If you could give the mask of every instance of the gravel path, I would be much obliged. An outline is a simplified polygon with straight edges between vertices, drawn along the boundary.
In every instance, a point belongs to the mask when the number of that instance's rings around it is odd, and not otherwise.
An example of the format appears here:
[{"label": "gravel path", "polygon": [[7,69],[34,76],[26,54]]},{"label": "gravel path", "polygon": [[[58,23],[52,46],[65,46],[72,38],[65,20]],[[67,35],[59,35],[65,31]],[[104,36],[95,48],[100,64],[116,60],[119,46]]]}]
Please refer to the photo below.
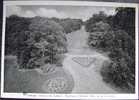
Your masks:
[{"label": "gravel path", "polygon": [[[74,88],[72,92],[73,93],[116,93],[118,92],[114,90],[108,85],[104,82],[103,83],[102,76],[100,74],[100,68],[101,68],[104,61],[109,61],[108,57],[105,56],[100,53],[99,53],[95,50],[90,50],[86,42],[88,35],[87,31],[86,33],[84,27],[81,27],[83,28],[75,32],[71,33],[67,35],[68,43],[68,48],[69,52],[65,55],[67,56],[64,61],[63,64],[64,69],[70,72],[73,77],[74,81]],[[83,57],[87,55],[92,57],[96,60],[88,67],[84,67],[82,66],[78,63],[71,59],[78,56]]]}]

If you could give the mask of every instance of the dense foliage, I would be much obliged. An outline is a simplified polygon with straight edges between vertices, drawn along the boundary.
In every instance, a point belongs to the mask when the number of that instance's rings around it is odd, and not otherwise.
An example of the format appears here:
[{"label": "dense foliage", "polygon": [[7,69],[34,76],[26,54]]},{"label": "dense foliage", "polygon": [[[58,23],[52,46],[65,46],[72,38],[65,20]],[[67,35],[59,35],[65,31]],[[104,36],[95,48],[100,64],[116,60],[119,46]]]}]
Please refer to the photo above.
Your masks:
[{"label": "dense foliage", "polygon": [[98,14],[93,15],[86,23],[86,29],[89,33],[88,44],[91,46],[89,47],[94,47],[101,50],[110,52],[109,55],[110,59],[111,57],[111,62],[110,64],[106,66],[104,65],[101,71],[101,73],[105,81],[113,84],[121,88],[127,89],[131,91],[129,92],[134,92],[135,86],[135,36],[135,9],[131,8],[117,8],[116,10],[116,14],[112,16],[108,16],[105,14],[101,12]]},{"label": "dense foliage", "polygon": [[[42,65],[50,63],[51,64],[55,64],[58,66],[62,66],[62,54],[66,52],[67,52],[67,42],[65,34],[67,31],[67,33],[70,32],[80,29],[81,25],[79,21],[78,23],[79,20],[76,21],[76,19],[60,19],[36,17],[32,18],[27,18],[19,17],[15,15],[11,15],[13,16],[8,17],[6,23],[6,48],[6,55],[16,55],[18,59],[18,64],[23,68],[34,68],[42,66]],[[68,30],[70,26],[70,30],[68,32],[67,28]],[[75,25],[71,25],[71,23],[73,24]]]},{"label": "dense foliage", "polygon": [[82,20],[78,19],[63,19],[62,21],[61,19],[60,25],[62,25],[66,33],[71,33],[72,32],[80,29],[82,24]]},{"label": "dense foliage", "polygon": [[132,35],[133,40],[135,37],[135,33],[134,35],[135,31],[135,9],[133,8],[117,8],[116,11],[117,12],[115,16],[113,18],[113,27],[117,27],[117,28],[125,30],[131,37]]},{"label": "dense foliage", "polygon": [[80,29],[83,23],[81,19],[69,19],[71,18],[62,19],[52,18],[52,19],[61,25],[64,29],[67,34]]},{"label": "dense foliage", "polygon": [[89,19],[86,21],[85,28],[87,32],[93,32],[94,30],[95,25],[96,23],[101,21],[106,22],[107,16],[104,12],[101,11],[99,14],[93,14],[93,16]]},{"label": "dense foliage", "polygon": [[22,50],[22,47],[23,49],[25,45],[24,40],[25,42],[27,38],[26,35],[26,31],[30,30],[29,29],[28,27],[30,23],[30,20],[26,18],[15,16],[17,15],[14,15],[10,16],[10,17],[6,19],[6,36],[5,41],[6,51],[5,49],[6,54],[11,54],[16,55],[14,54],[18,53],[18,51]]}]

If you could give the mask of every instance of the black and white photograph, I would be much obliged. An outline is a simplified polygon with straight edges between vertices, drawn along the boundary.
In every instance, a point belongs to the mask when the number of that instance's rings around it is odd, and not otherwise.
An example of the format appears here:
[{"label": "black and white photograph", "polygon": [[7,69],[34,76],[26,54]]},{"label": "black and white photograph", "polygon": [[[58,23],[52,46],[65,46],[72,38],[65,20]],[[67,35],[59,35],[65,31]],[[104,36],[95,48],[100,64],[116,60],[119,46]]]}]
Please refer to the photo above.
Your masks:
[{"label": "black and white photograph", "polygon": [[138,45],[138,31],[137,27],[138,23],[138,10],[136,4],[112,3],[94,2],[86,2],[82,3],[79,1],[58,2],[48,1],[37,3],[39,2],[29,2],[25,1],[21,2],[12,2],[5,1],[4,6],[2,44],[2,60],[1,64],[2,68],[1,81],[1,93],[3,97],[21,97],[34,97],[38,94],[42,99],[45,95],[53,97],[51,94],[62,95],[61,98],[67,94],[70,98],[77,98],[78,96],[86,98],[100,98],[97,96],[109,98],[118,98],[117,95],[123,95],[122,98],[126,98],[133,99],[137,98],[138,92],[137,86],[138,84],[138,48],[136,48]]}]

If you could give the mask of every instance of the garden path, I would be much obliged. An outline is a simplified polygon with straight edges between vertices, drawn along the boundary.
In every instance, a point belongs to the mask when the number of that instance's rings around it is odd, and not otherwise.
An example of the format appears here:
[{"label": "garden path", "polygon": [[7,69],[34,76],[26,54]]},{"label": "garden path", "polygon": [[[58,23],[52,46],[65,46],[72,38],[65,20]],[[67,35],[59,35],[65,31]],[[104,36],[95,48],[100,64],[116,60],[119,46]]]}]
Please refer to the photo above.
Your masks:
[{"label": "garden path", "polygon": [[[67,52],[66,57],[63,63],[63,66],[66,71],[70,72],[73,77],[74,81],[74,87],[72,91],[72,93],[116,93],[118,92],[113,89],[107,84],[102,80],[102,76],[100,74],[100,70],[104,61],[109,61],[109,58],[98,52],[94,49],[90,49],[87,45],[87,42],[88,34],[85,30],[83,26],[80,30],[70,33],[67,35],[68,45],[68,54]],[[87,67],[85,67],[74,61],[73,58],[76,57],[80,56],[80,57],[84,56],[88,56],[87,55],[95,59],[91,65]]]}]

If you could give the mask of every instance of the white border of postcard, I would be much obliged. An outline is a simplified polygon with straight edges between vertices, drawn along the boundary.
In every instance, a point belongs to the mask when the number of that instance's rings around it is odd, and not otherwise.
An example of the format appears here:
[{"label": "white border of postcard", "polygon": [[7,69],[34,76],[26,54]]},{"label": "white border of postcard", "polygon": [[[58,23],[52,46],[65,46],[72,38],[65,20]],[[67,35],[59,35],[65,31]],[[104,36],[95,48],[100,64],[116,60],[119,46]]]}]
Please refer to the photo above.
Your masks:
[{"label": "white border of postcard", "polygon": [[[137,4],[129,3],[121,3],[103,2],[98,2],[80,1],[4,1],[3,10],[3,24],[2,41],[2,53],[1,60],[2,58],[1,65],[2,69],[1,76],[1,97],[4,98],[19,98],[42,99],[100,99],[98,100],[103,99],[137,99],[138,97],[138,11],[139,13],[138,8],[139,6]],[[4,52],[5,46],[4,48],[5,40],[5,32],[6,14],[6,6],[8,6],[9,5],[59,5],[76,6],[100,6],[117,7],[132,7],[136,9],[136,39],[136,59],[136,65],[135,63],[136,69],[136,75],[135,94],[48,94],[30,93],[26,94],[26,95],[22,93],[8,93],[4,92]]]}]

